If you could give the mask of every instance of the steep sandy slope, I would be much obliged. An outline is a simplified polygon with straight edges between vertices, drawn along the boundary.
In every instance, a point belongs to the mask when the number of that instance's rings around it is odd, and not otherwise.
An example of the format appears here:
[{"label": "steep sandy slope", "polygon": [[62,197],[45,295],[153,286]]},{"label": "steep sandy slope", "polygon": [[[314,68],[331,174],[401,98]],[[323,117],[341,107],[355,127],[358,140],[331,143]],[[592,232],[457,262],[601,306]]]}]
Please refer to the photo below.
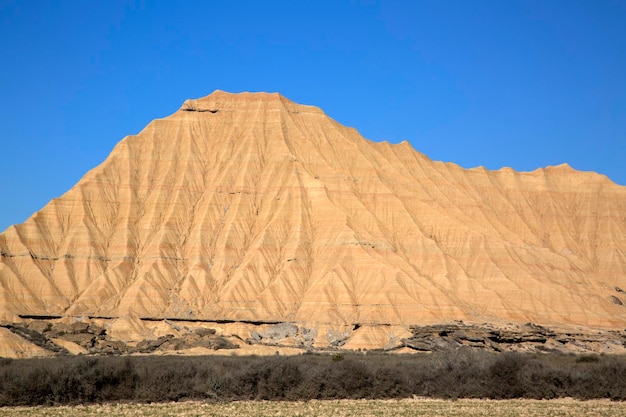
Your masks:
[{"label": "steep sandy slope", "polygon": [[13,333],[8,329],[0,327],[0,358],[13,358],[15,359],[22,358],[43,357],[52,356],[53,354],[45,349],[30,343],[21,337]]},{"label": "steep sandy slope", "polygon": [[9,320],[17,315],[128,316],[217,320],[292,321],[317,326],[332,324],[425,324],[455,320],[579,325],[606,328],[626,327],[626,275],[626,189],[598,174],[576,171],[565,165],[521,173],[510,170],[463,169],[453,164],[434,162],[404,143],[396,145],[366,141],[356,130],[339,125],[316,107],[298,105],[277,94],[230,94],[218,91],[202,99],[186,101],[174,115],[151,122],[140,134],[123,139],[102,164],[91,171],[63,196],[55,199],[23,224],[10,227],[0,237],[0,311]]}]

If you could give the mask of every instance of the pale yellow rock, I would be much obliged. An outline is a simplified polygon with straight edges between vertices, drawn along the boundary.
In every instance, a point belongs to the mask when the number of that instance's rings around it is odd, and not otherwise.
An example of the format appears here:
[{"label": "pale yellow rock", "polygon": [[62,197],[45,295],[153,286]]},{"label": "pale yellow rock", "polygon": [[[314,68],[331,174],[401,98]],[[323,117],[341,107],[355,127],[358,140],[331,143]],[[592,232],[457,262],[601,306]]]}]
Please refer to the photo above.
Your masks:
[{"label": "pale yellow rock", "polygon": [[[404,355],[406,354],[410,354],[412,355],[416,353],[416,351],[407,347],[405,347],[399,349],[390,351],[391,353],[396,354]],[[426,353],[424,352],[420,352],[418,353],[425,354],[430,354],[431,352]]]},{"label": "pale yellow rock", "polygon": [[[163,321],[156,322],[142,322],[143,326],[147,331],[148,335],[145,339],[156,339],[160,337],[171,335],[172,336],[177,337],[181,336],[181,332],[176,329],[169,324]],[[138,335],[146,335],[146,332],[142,332]],[[134,340],[140,340],[139,338]]]},{"label": "pale yellow rock", "polygon": [[59,338],[53,338],[52,341],[58,345],[66,349],[72,355],[86,354],[90,353],[85,348],[73,342]]},{"label": "pale yellow rock", "polygon": [[355,350],[364,349],[368,350],[373,349],[385,349],[390,350],[401,346],[401,339],[412,337],[412,333],[405,327],[401,326],[382,326],[363,326],[352,332],[346,343],[342,345],[342,349]]},{"label": "pale yellow rock", "polygon": [[214,325],[209,324],[209,326],[215,329],[217,335],[224,336],[238,335],[241,338],[245,340],[251,337],[251,331],[257,331],[258,333],[259,327],[248,324],[239,322],[237,323],[216,324]]},{"label": "pale yellow rock", "polygon": [[31,343],[16,335],[6,328],[0,327],[0,357],[17,359],[21,358],[44,357],[53,356],[53,353]]},{"label": "pale yellow rock", "polygon": [[[354,129],[340,125],[315,107],[298,105],[277,94],[255,93],[230,94],[218,91],[206,97],[187,101],[171,116],[151,122],[141,133],[123,139],[102,164],[87,173],[75,186],[21,224],[13,226],[0,235],[0,316],[41,315],[304,322],[318,329],[317,346],[329,337],[325,329],[380,325],[399,326],[448,322],[507,322],[623,329],[626,323],[626,283],[626,189],[595,173],[575,171],[566,164],[527,172],[462,168],[454,164],[432,161],[405,142],[397,145],[367,141]],[[109,331],[124,341],[152,333],[134,322],[119,322]],[[380,337],[366,336],[361,344],[371,346]]]},{"label": "pale yellow rock", "polygon": [[218,355],[243,356],[255,355],[264,356],[278,355],[293,356],[303,354],[303,350],[289,347],[257,345],[251,345],[241,344],[239,349],[225,350],[213,350],[207,353],[209,354]]},{"label": "pale yellow rock", "polygon": [[347,325],[340,322],[336,323],[308,323],[306,327],[309,328],[314,328],[316,332],[313,347],[318,348],[324,348],[330,346],[337,347],[342,345],[349,339],[353,332],[355,326],[350,324]]},{"label": "pale yellow rock", "polygon": [[139,318],[125,316],[124,317],[120,317],[112,321],[107,328],[107,334],[114,339],[126,342],[135,342],[155,338],[154,333],[149,329],[146,326]]}]

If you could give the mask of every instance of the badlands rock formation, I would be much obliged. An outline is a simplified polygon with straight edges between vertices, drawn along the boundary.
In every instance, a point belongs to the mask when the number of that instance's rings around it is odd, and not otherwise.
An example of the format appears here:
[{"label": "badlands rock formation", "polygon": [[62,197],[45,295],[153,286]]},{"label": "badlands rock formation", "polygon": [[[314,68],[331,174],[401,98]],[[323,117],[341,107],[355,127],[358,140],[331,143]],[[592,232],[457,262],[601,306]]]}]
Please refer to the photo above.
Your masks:
[{"label": "badlands rock formation", "polygon": [[[575,171],[565,164],[529,172],[461,168],[455,164],[432,161],[405,142],[396,145],[367,141],[355,129],[344,127],[315,107],[298,105],[278,94],[254,93],[230,94],[218,91],[206,97],[187,101],[171,116],[151,122],[141,133],[123,139],[103,163],[86,174],[74,187],[25,221],[0,233],[0,316],[9,324],[40,318],[63,320],[148,320],[171,319],[193,323],[209,322],[239,327],[231,332],[242,340],[263,341],[261,325],[296,324],[296,331],[284,338],[308,340],[313,347],[346,344],[352,348],[398,346],[414,326],[458,322],[553,326],[611,330],[626,328],[626,189],[595,173]],[[145,327],[135,339],[164,336]]]}]

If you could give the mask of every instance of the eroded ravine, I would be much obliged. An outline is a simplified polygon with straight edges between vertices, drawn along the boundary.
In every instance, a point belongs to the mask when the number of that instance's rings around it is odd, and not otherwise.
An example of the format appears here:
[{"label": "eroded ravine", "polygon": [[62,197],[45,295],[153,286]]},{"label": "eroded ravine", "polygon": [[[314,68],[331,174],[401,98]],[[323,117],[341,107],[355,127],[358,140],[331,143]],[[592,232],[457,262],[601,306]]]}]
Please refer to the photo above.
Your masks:
[{"label": "eroded ravine", "polygon": [[615,288],[626,288],[626,189],[595,173],[579,172],[565,165],[519,173],[507,168],[495,171],[432,161],[405,142],[395,145],[366,141],[355,129],[343,127],[315,107],[298,105],[277,94],[230,94],[219,91],[201,99],[189,100],[171,116],[151,122],[141,133],[123,139],[103,163],[86,174],[74,187],[20,225],[11,226],[0,235],[0,314],[7,322],[19,323],[19,316],[64,316],[73,321],[81,317],[142,318],[218,321],[295,323],[318,332],[316,344],[328,343],[328,333],[342,334],[358,325],[380,329],[354,337],[353,346],[381,344],[384,325],[409,331],[410,327],[454,322],[526,324],[612,330],[626,328],[626,296]]}]

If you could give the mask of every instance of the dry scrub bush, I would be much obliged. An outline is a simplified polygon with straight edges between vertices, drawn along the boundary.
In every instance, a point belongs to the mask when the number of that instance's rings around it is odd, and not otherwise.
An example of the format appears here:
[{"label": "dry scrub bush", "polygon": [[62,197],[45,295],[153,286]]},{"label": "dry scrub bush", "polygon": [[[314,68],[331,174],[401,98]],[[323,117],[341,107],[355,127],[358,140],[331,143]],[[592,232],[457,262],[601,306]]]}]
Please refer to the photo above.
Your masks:
[{"label": "dry scrub bush", "polygon": [[442,398],[531,398],[535,399],[569,397],[581,399],[604,398],[626,401],[626,356],[598,356],[596,361],[579,360],[576,356],[546,354],[530,355],[515,353],[500,354],[464,349],[450,351],[422,355],[346,354],[338,361],[330,355],[309,354],[292,357],[71,357],[19,360],[0,360],[0,406],[55,404],[97,403],[117,401],[158,402],[189,400],[210,400],[214,401],[251,400],[365,399],[407,398],[415,395]]}]

